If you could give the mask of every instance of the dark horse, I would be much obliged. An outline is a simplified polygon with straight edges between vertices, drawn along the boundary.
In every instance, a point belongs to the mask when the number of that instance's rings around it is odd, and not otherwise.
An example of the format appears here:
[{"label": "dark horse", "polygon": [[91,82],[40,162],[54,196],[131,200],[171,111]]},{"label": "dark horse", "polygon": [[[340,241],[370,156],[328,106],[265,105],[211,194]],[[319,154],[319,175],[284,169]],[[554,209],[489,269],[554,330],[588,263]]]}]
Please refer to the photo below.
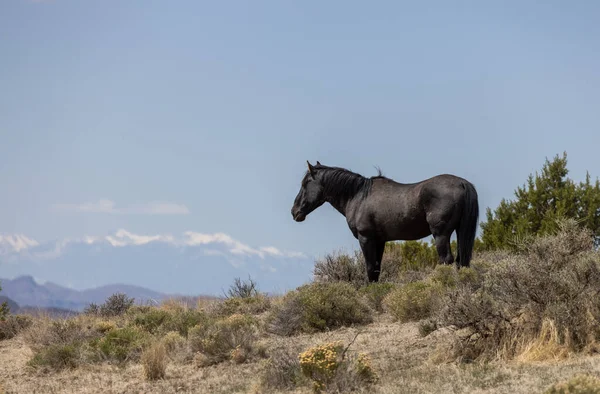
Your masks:
[{"label": "dark horse", "polygon": [[453,264],[454,260],[450,246],[451,233],[456,230],[458,246],[456,262],[461,266],[468,266],[471,259],[479,214],[478,197],[475,187],[469,181],[449,174],[439,175],[417,183],[407,184],[398,183],[381,175],[367,178],[342,168],[324,166],[317,161],[315,167],[308,162],[308,170],[302,181],[301,188],[294,202],[291,212],[295,221],[300,222],[304,221],[307,215],[327,201],[339,212],[346,217],[349,228],[358,240],[366,261],[369,282],[378,282],[381,263],[386,242],[396,240],[416,240],[433,234],[440,262],[444,264]]}]

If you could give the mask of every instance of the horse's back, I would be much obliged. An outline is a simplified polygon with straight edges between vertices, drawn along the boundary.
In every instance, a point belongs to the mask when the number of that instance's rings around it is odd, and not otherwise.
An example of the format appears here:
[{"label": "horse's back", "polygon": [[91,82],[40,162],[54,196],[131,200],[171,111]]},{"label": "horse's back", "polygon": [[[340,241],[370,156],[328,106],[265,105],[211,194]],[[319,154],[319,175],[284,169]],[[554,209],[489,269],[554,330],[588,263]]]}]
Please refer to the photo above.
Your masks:
[{"label": "horse's back", "polygon": [[462,202],[464,198],[466,179],[450,174],[441,174],[417,183],[405,184],[386,178],[375,178],[369,195],[358,212],[357,223],[362,227],[372,228],[378,232],[380,236],[389,239],[419,239],[430,235],[430,221],[438,221],[455,220],[462,210]]}]

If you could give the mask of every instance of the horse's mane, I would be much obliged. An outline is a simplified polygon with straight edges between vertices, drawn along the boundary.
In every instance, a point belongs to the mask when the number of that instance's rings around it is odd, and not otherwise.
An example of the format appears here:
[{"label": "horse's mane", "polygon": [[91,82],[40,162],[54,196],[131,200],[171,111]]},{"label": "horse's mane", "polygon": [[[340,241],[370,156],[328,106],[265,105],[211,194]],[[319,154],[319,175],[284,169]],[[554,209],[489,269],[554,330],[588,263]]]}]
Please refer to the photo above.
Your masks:
[{"label": "horse's mane", "polygon": [[[326,194],[331,195],[355,195],[362,192],[365,197],[367,196],[370,191],[374,179],[387,179],[377,167],[378,175],[368,178],[344,168],[338,167],[331,167],[318,164],[313,167],[318,172],[322,172],[322,183]],[[309,176],[308,170],[306,176]]]}]

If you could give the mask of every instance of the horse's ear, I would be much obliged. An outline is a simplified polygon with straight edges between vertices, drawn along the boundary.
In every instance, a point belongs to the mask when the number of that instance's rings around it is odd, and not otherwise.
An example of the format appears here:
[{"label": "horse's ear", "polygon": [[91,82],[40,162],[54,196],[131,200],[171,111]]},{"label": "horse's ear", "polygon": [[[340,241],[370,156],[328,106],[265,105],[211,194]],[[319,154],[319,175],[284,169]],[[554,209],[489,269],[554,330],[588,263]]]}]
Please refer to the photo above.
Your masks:
[{"label": "horse's ear", "polygon": [[312,166],[308,160],[307,159],[308,171],[309,171],[311,176],[314,177],[315,170],[313,166]]},{"label": "horse's ear", "polygon": [[318,161],[315,163],[320,166],[321,166],[321,163]]}]

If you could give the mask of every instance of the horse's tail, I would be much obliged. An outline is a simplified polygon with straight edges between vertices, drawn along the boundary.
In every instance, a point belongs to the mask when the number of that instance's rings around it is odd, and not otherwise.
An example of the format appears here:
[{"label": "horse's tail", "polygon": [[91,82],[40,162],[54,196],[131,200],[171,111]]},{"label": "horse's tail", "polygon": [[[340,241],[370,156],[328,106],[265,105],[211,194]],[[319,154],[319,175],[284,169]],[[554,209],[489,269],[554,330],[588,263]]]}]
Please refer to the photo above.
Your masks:
[{"label": "horse's tail", "polygon": [[463,185],[465,189],[465,202],[458,230],[458,236],[459,240],[458,245],[458,251],[460,259],[460,265],[463,266],[468,267],[472,256],[479,216],[479,212],[478,195],[474,185],[469,182],[464,182]]}]

